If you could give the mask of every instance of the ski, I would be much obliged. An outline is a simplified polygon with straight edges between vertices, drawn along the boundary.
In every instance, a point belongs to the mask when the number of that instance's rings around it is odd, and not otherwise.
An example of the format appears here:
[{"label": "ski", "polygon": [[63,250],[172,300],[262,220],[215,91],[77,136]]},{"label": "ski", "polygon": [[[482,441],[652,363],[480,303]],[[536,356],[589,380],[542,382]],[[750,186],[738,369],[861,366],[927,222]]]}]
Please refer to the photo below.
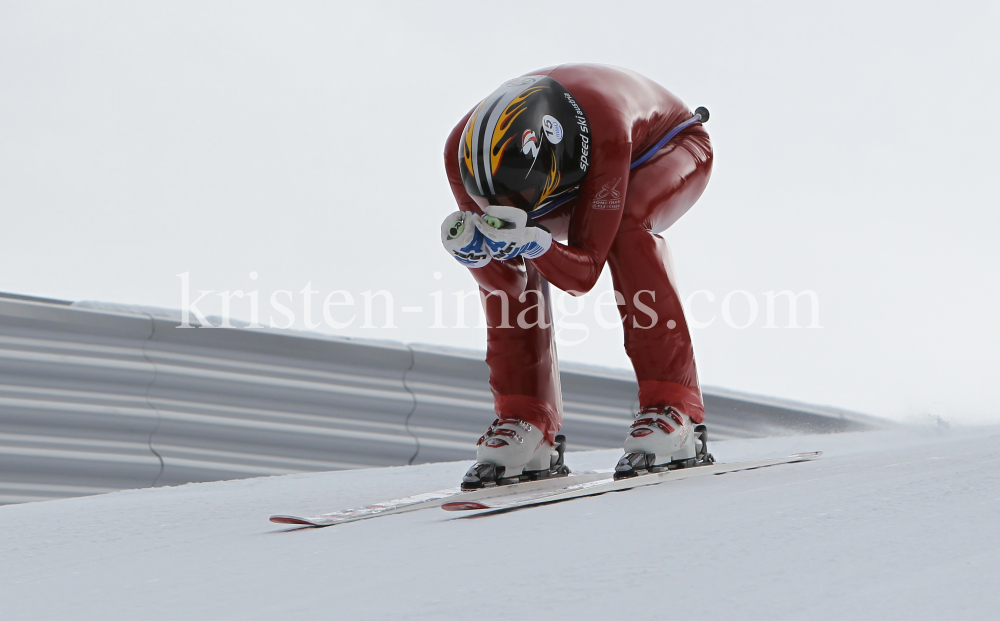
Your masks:
[{"label": "ski", "polygon": [[587,472],[474,490],[464,491],[457,487],[449,488],[388,501],[353,509],[343,510],[310,517],[304,517],[289,515],[273,515],[269,518],[272,523],[310,527],[325,527],[378,517],[437,507],[458,496],[467,501],[480,501],[533,492],[549,492],[561,490],[578,485],[612,479],[614,473],[612,469]]},{"label": "ski", "polygon": [[539,505],[624,490],[671,481],[710,475],[716,475],[777,465],[812,460],[821,456],[822,452],[797,453],[788,457],[723,464],[712,464],[645,474],[618,480],[611,478],[588,481],[576,481],[561,489],[537,490],[528,491],[497,500],[491,499],[478,500],[471,497],[442,502],[442,509],[449,511],[469,511],[476,510],[499,511]]}]

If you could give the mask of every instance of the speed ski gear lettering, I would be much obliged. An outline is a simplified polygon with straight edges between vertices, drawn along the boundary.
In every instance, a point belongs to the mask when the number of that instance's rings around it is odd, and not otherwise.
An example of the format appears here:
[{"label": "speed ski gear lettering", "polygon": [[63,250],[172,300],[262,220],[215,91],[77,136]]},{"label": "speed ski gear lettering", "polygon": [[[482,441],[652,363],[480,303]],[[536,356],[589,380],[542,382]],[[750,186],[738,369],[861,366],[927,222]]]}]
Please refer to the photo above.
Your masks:
[{"label": "speed ski gear lettering", "polygon": [[574,120],[578,127],[582,138],[582,143],[581,152],[579,160],[579,167],[582,171],[586,172],[589,166],[590,139],[588,134],[590,133],[586,117],[576,100],[567,92],[563,94],[573,108],[576,114]]}]

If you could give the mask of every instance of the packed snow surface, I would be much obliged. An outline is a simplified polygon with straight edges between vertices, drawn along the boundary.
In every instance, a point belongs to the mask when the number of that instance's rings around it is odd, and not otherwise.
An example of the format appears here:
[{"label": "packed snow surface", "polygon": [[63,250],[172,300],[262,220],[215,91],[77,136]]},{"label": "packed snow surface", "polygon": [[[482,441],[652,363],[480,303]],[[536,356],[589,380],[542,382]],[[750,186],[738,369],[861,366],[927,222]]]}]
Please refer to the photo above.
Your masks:
[{"label": "packed snow surface", "polygon": [[[1000,429],[981,430],[896,430],[853,434],[787,437],[717,443],[712,449],[720,461],[748,460],[814,450],[825,451],[817,461],[687,480],[472,519],[435,509],[319,529],[293,529],[268,523],[270,513],[315,514],[453,486],[469,464],[457,463],[296,475],[121,492],[93,497],[0,507],[0,616],[3,620],[308,619],[854,619],[996,619],[1000,606]],[[569,454],[570,466],[578,469],[609,467],[617,460],[616,450]]]}]

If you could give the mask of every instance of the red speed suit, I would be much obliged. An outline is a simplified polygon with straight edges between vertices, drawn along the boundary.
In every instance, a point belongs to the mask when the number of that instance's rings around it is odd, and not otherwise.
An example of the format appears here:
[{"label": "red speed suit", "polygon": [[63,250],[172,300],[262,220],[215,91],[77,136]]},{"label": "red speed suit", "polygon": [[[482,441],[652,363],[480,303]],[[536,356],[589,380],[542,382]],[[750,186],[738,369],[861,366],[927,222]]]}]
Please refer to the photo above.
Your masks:
[{"label": "red speed suit", "polygon": [[[619,311],[624,324],[625,346],[638,379],[640,407],[659,405],[674,406],[699,424],[705,416],[689,331],[680,302],[667,245],[659,234],[679,219],[701,197],[710,176],[713,158],[709,137],[700,122],[685,128],[639,167],[629,168],[673,128],[692,117],[692,113],[679,99],[653,81],[626,69],[590,64],[566,64],[525,75],[547,75],[561,84],[579,103],[588,116],[592,138],[591,166],[577,197],[537,220],[551,230],[554,241],[549,251],[534,260],[493,261],[484,267],[470,270],[483,291],[488,330],[487,358],[497,414],[502,418],[516,418],[537,426],[551,443],[562,422],[562,402],[547,283],[578,296],[593,288],[606,262],[610,265]],[[452,130],[445,147],[445,163],[451,187],[461,210],[481,213],[486,201],[472,198],[464,188],[458,163],[459,141],[472,110]],[[503,301],[494,291],[505,291],[509,307],[504,315]],[[527,329],[513,320],[523,312]]]}]

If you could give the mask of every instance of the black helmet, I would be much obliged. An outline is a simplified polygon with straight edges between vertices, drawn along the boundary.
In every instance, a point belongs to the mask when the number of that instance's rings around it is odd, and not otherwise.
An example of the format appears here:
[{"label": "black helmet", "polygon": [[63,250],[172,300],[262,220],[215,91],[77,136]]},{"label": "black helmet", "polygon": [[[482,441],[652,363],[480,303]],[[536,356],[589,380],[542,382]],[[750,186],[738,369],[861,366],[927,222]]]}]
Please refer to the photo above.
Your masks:
[{"label": "black helmet", "polygon": [[533,75],[516,78],[505,83],[478,106],[471,116],[464,130],[458,156],[464,187],[471,196],[484,198],[495,205],[501,199],[530,213],[543,207],[554,199],[578,186],[588,171],[591,142],[590,129],[586,116],[578,103],[559,83],[549,77]]}]

